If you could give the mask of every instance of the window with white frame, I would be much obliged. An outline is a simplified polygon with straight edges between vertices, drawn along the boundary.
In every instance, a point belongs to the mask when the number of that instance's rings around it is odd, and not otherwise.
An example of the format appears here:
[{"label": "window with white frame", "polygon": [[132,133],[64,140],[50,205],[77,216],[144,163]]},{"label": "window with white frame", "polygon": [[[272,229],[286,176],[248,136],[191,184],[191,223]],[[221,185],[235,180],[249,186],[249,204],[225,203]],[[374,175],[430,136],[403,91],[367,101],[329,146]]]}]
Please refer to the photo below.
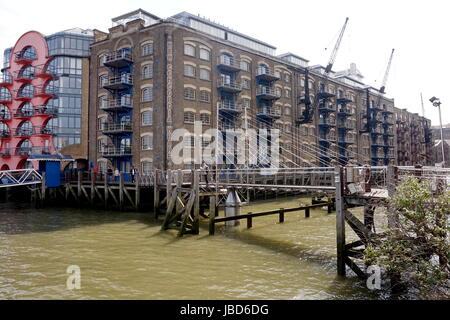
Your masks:
[{"label": "window with white frame", "polygon": [[210,71],[206,69],[201,68],[200,71],[200,78],[201,80],[205,80],[210,81]]},{"label": "window with white frame", "polygon": [[285,82],[290,83],[291,79],[290,74],[287,74],[286,72],[285,77]]},{"label": "window with white frame", "polygon": [[102,75],[99,77],[99,81],[100,87],[107,85],[108,85],[108,76],[106,75]]},{"label": "window with white frame", "polygon": [[279,78],[281,78],[281,72],[279,70],[275,70],[274,75]]},{"label": "window with white frame", "polygon": [[200,60],[201,59],[206,61],[210,61],[210,51],[206,49],[202,48],[200,48],[199,53]]},{"label": "window with white frame", "polygon": [[107,168],[107,162],[105,161],[98,161],[97,166],[98,164],[99,172],[104,173],[106,172]]},{"label": "window with white frame", "polygon": [[98,104],[100,108],[104,108],[108,107],[108,101],[106,96],[102,96],[98,98]]},{"label": "window with white frame", "polygon": [[152,172],[153,167],[153,163],[152,162],[147,160],[148,161],[142,161],[141,164],[141,170],[142,174],[146,175],[150,175]]},{"label": "window with white frame", "polygon": [[97,148],[98,146],[98,152],[102,153],[103,152],[106,150],[107,142],[106,143],[106,138],[100,138],[99,140],[98,138],[98,143]]},{"label": "window with white frame", "polygon": [[290,98],[291,96],[291,91],[287,89],[285,91],[285,96],[286,98]]},{"label": "window with white frame", "polygon": [[200,93],[199,101],[209,103],[211,98],[210,97],[210,92],[205,90],[201,90]]},{"label": "window with white frame", "polygon": [[99,130],[103,130],[105,127],[108,121],[106,116],[98,118],[97,123],[97,129]]},{"label": "window with white frame", "polygon": [[203,136],[202,139],[202,148],[206,148],[210,145],[211,141],[211,138],[209,137]]},{"label": "window with white frame", "polygon": [[193,124],[195,121],[195,113],[190,111],[186,111],[185,113],[184,111],[184,123]]},{"label": "window with white frame", "polygon": [[291,133],[292,132],[292,128],[290,124],[286,124],[285,126],[285,130],[287,133]]},{"label": "window with white frame", "polygon": [[141,47],[141,50],[142,56],[148,56],[153,54],[153,45],[151,42],[150,44],[146,44]]},{"label": "window with white frame", "polygon": [[275,91],[276,96],[281,97],[282,95],[282,89],[278,87],[277,88],[276,86]]},{"label": "window with white frame", "polygon": [[206,113],[201,113],[200,116],[200,121],[205,125],[209,125],[210,123],[210,115]]},{"label": "window with white frame", "polygon": [[250,81],[249,79],[242,79],[242,87],[245,89],[250,89],[251,86]]},{"label": "window with white frame", "polygon": [[142,102],[149,102],[153,100],[153,88],[151,87],[146,87],[148,88],[143,88],[141,92]]},{"label": "window with white frame", "polygon": [[146,110],[148,111],[143,111],[141,114],[142,124],[143,126],[148,125],[152,125],[153,119],[153,114],[152,110]]},{"label": "window with white frame", "polygon": [[188,100],[195,100],[196,98],[196,90],[192,88],[186,87],[188,88],[184,88],[184,98]]},{"label": "window with white frame", "polygon": [[251,107],[251,103],[250,99],[242,99],[242,104],[244,108],[249,108]]},{"label": "window with white frame", "polygon": [[194,46],[189,44],[185,44],[184,47],[184,54],[190,56],[195,57],[195,48]]},{"label": "window with white frame", "polygon": [[250,71],[250,63],[244,60],[243,59],[240,63],[240,69],[244,71]]},{"label": "window with white frame", "polygon": [[284,114],[288,116],[290,116],[292,113],[291,107],[285,107],[284,112],[285,110]]},{"label": "window with white frame", "polygon": [[142,79],[151,79],[153,76],[153,65],[151,64],[149,64],[142,67]]},{"label": "window with white frame", "polygon": [[142,150],[152,150],[153,148],[153,135],[145,135],[141,137],[141,144]]},{"label": "window with white frame", "polygon": [[184,67],[184,75],[190,77],[195,77],[196,75],[195,69],[196,69],[195,67],[191,65],[185,64]]}]

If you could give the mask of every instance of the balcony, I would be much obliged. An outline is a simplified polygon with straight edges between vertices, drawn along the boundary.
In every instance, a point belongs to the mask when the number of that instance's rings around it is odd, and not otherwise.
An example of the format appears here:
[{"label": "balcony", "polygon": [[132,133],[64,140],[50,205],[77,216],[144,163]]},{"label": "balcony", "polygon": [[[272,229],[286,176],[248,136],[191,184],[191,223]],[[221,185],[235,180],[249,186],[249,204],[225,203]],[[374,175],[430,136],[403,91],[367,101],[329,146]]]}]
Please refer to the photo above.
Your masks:
[{"label": "balcony", "polygon": [[6,89],[2,88],[4,89],[0,91],[0,104],[7,103],[11,102],[11,96],[10,92]]},{"label": "balcony", "polygon": [[230,130],[234,131],[240,129],[235,123],[229,122],[231,123],[220,121],[218,124],[218,129],[221,131]]},{"label": "balcony", "polygon": [[356,128],[356,123],[352,121],[344,120],[338,120],[338,126],[341,131],[343,130],[348,131],[355,130]]},{"label": "balcony", "polygon": [[336,125],[336,120],[332,118],[320,118],[319,122],[319,126],[326,127],[335,127]]},{"label": "balcony", "polygon": [[17,156],[27,157],[31,155],[32,153],[32,147],[17,147],[19,148],[15,148],[15,150],[14,154]]},{"label": "balcony", "polygon": [[14,128],[14,136],[17,137],[24,138],[31,137],[34,133],[34,132],[33,128],[27,128],[29,127],[23,128],[25,127]]},{"label": "balcony", "polygon": [[352,111],[351,109],[346,107],[338,106],[338,111],[337,109],[338,116],[343,117],[349,117],[353,115]]},{"label": "balcony", "polygon": [[15,96],[16,100],[25,101],[31,101],[31,99],[33,99],[35,95],[35,91],[34,88],[30,87],[24,87],[23,89],[15,90],[16,95]]},{"label": "balcony", "polygon": [[222,70],[232,72],[237,72],[241,70],[240,66],[240,62],[239,60],[232,57],[221,55],[222,56],[218,57],[218,62],[217,66]]},{"label": "balcony", "polygon": [[57,133],[57,131],[58,127],[52,126],[48,126],[48,125],[46,126],[35,126],[34,129],[36,134],[39,135],[53,135]]},{"label": "balcony", "polygon": [[336,141],[336,135],[334,134],[321,134],[319,137],[319,142],[322,144],[326,144],[335,143]]},{"label": "balcony", "polygon": [[123,73],[119,75],[115,75],[108,77],[103,85],[103,88],[111,90],[123,90],[131,88],[133,85],[133,77],[131,73]]},{"label": "balcony", "polygon": [[55,97],[59,92],[59,88],[53,85],[47,85],[49,84],[42,86],[37,86],[35,89],[35,95],[36,97],[49,98]]},{"label": "balcony", "polygon": [[394,130],[392,129],[386,129],[385,127],[384,135],[387,136],[394,136]]},{"label": "balcony", "polygon": [[128,157],[132,156],[132,152],[131,147],[121,147],[117,148],[114,146],[106,146],[99,152],[101,153],[103,157],[110,158],[124,157]]},{"label": "balcony", "polygon": [[11,120],[11,115],[9,111],[5,106],[3,109],[0,109],[0,121],[7,121]]},{"label": "balcony", "polygon": [[132,107],[132,101],[131,97],[121,97],[123,98],[110,99],[102,100],[100,104],[100,109],[101,109],[105,111],[128,111],[133,108]]},{"label": "balcony", "polygon": [[10,132],[8,131],[10,130],[2,129],[4,130],[0,130],[0,139],[9,139],[11,136]]},{"label": "balcony", "polygon": [[133,60],[131,51],[127,50],[121,50],[112,53],[106,56],[103,65],[112,68],[120,68],[128,66],[132,64]]},{"label": "balcony", "polygon": [[372,129],[371,134],[375,136],[378,135],[382,135],[384,134],[384,130],[383,132],[382,128],[378,127],[376,127]]},{"label": "balcony", "polygon": [[269,87],[260,85],[257,89],[256,96],[258,98],[268,100],[276,100],[280,98],[281,98],[281,94],[278,93],[273,89]]},{"label": "balcony", "polygon": [[50,79],[55,78],[57,74],[56,69],[56,67],[52,65],[48,65],[42,64],[44,65],[39,65],[35,67],[35,70],[34,75],[37,77],[45,79]]},{"label": "balcony", "polygon": [[3,148],[1,149],[0,150],[0,157],[10,157],[11,155],[11,149],[9,148]]},{"label": "balcony", "polygon": [[335,94],[327,91],[323,89],[321,89],[317,94],[318,99],[327,100],[335,96]]},{"label": "balcony", "polygon": [[326,113],[330,112],[334,112],[336,111],[336,107],[333,103],[325,102],[321,102],[318,107],[319,111],[319,112]]},{"label": "balcony", "polygon": [[16,81],[23,83],[31,83],[31,81],[35,79],[35,77],[34,68],[30,67],[26,67],[25,69],[18,71],[15,72],[16,76]]},{"label": "balcony", "polygon": [[271,82],[276,81],[280,79],[280,76],[274,73],[274,71],[268,68],[260,67],[258,67],[256,71],[256,79]]},{"label": "balcony", "polygon": [[218,89],[223,92],[236,93],[238,93],[242,91],[242,88],[240,82],[233,80],[228,80],[224,78],[222,78],[218,80]]},{"label": "balcony", "polygon": [[37,59],[36,53],[32,51],[26,50],[25,51],[21,51],[17,52],[14,53],[15,57],[15,62],[19,64],[30,64],[35,60]]},{"label": "balcony", "polygon": [[109,134],[113,135],[120,134],[129,134],[133,132],[133,131],[131,123],[103,123],[102,126],[101,130],[103,134]]},{"label": "balcony", "polygon": [[35,107],[35,115],[38,116],[47,116],[49,115],[54,117],[58,115],[58,107],[45,105],[40,105]]},{"label": "balcony", "polygon": [[374,148],[378,148],[386,146],[385,145],[384,140],[382,139],[375,139],[377,140],[372,140],[371,146]]},{"label": "balcony", "polygon": [[257,112],[256,116],[264,118],[275,119],[277,119],[281,117],[282,113],[280,108],[269,106],[259,106]]},{"label": "balcony", "polygon": [[243,110],[242,106],[231,101],[219,101],[217,104],[217,106],[218,110],[223,112],[230,113],[241,113]]},{"label": "balcony", "polygon": [[8,86],[12,84],[13,82],[12,76],[8,73],[6,72],[1,75],[0,76],[0,86]]},{"label": "balcony", "polygon": [[34,110],[32,109],[25,109],[25,111],[22,107],[22,109],[15,110],[17,111],[12,115],[16,118],[21,119],[28,119],[34,116]]},{"label": "balcony", "polygon": [[347,103],[351,103],[352,101],[352,100],[345,97],[340,97],[336,99],[337,103],[339,104],[346,105]]},{"label": "balcony", "polygon": [[341,145],[345,146],[350,145],[355,143],[355,138],[353,137],[346,136],[344,137],[340,136],[338,142]]}]

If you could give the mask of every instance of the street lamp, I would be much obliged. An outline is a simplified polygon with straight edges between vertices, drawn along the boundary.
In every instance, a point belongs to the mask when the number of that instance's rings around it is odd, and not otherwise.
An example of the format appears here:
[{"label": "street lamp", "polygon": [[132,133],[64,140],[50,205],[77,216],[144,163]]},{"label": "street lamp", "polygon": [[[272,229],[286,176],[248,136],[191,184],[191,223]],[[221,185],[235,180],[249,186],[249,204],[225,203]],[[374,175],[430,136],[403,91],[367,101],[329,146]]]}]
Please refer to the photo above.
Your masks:
[{"label": "street lamp", "polygon": [[443,129],[442,125],[441,108],[440,109],[441,104],[440,99],[434,96],[429,100],[433,105],[434,107],[438,107],[439,111],[440,127],[441,137],[442,155],[442,166],[445,167],[445,157],[444,148]]}]

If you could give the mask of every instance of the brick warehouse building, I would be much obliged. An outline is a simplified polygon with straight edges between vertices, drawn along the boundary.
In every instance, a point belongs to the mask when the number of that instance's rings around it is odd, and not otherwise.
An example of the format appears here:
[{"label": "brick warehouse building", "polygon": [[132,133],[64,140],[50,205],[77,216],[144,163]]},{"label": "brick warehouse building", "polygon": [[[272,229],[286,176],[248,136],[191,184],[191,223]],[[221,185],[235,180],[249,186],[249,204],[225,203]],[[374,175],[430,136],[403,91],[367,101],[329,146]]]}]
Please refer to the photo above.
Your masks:
[{"label": "brick warehouse building", "polygon": [[[89,105],[89,158],[103,170],[109,165],[127,173],[133,165],[148,174],[153,168],[177,168],[170,160],[169,153],[174,144],[168,138],[175,129],[186,128],[193,134],[193,121],[201,121],[204,129],[217,127],[222,130],[232,128],[281,129],[280,150],[282,166],[294,166],[364,164],[380,165],[399,164],[399,155],[404,153],[405,146],[399,149],[398,127],[403,120],[398,118],[400,110],[394,107],[394,100],[384,96],[377,90],[362,83],[363,77],[354,65],[342,72],[332,72],[328,79],[323,76],[324,68],[320,66],[309,67],[307,60],[291,53],[275,56],[275,47],[194,15],[184,12],[164,20],[140,9],[114,19],[108,33],[94,30],[94,42],[91,47]],[[422,143],[422,136],[413,134],[407,148]],[[402,160],[403,164],[427,163],[428,156],[418,159]],[[310,112],[307,106],[307,96],[314,102]],[[188,161],[181,167],[190,168],[193,164]],[[196,141],[188,138],[188,144],[193,146]],[[417,124],[422,126],[425,120]]]}]

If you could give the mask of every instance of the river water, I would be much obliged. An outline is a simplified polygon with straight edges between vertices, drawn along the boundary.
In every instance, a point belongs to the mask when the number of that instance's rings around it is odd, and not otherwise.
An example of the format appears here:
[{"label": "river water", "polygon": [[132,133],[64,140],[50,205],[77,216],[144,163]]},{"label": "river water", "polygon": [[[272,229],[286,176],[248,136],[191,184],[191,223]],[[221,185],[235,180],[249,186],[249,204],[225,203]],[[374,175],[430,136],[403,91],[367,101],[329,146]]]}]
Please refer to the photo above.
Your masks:
[{"label": "river water", "polygon": [[[160,232],[160,222],[154,221],[149,213],[125,213],[88,210],[50,208],[38,210],[22,205],[0,204],[0,299],[374,299],[379,298],[353,276],[344,280],[336,275],[335,214],[327,214],[327,209],[315,209],[311,211],[311,218],[306,219],[303,213],[287,213],[284,225],[278,223],[278,215],[261,217],[253,219],[253,228],[248,230],[242,225],[233,229],[217,228],[215,237],[208,236],[207,221],[201,223],[200,235],[177,238],[175,230]],[[250,206],[242,208],[243,213],[299,206],[299,202],[308,203],[308,199],[283,198],[276,200],[253,202]],[[72,265],[80,266],[81,274],[81,290],[68,290],[66,283],[68,277],[67,268]]]}]

